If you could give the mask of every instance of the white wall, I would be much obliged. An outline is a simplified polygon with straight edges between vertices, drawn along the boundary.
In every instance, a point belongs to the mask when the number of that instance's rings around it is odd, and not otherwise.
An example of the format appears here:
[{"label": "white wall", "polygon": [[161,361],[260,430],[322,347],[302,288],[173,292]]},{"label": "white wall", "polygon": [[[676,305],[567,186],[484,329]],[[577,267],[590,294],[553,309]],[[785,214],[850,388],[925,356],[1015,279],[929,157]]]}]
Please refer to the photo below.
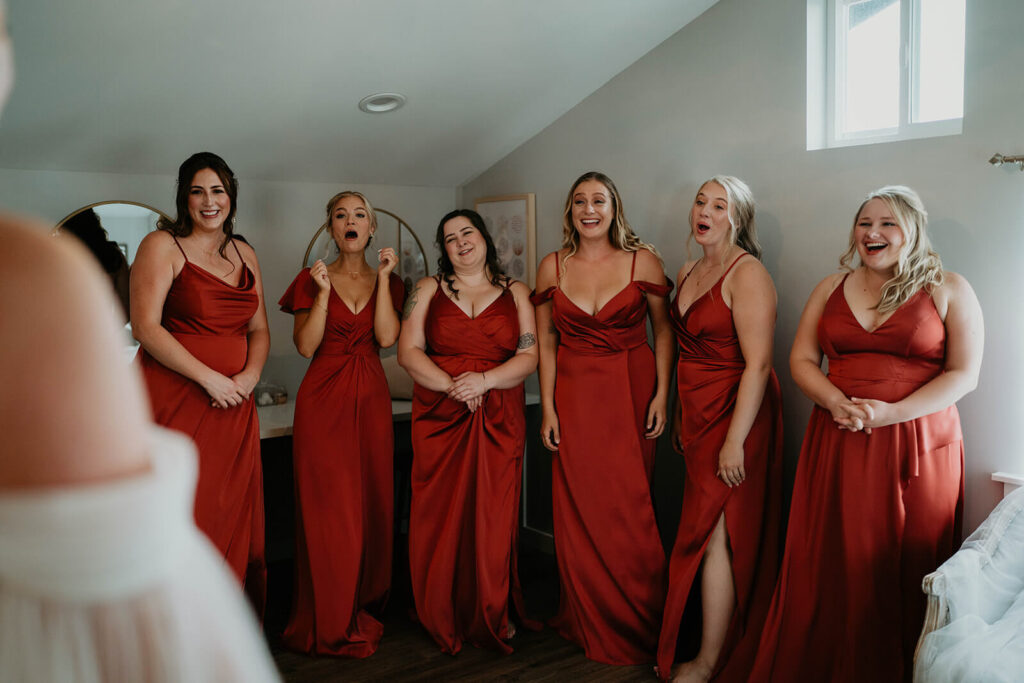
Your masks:
[{"label": "white wall", "polygon": [[[277,301],[299,270],[309,239],[323,222],[326,201],[343,188],[362,191],[374,204],[402,216],[417,234],[426,249],[431,272],[435,271],[437,254],[433,247],[434,230],[440,217],[455,207],[455,188],[254,181],[239,177],[239,197],[235,230],[246,237],[256,250],[263,276],[272,344],[263,379],[285,385],[291,396],[295,395],[307,363],[295,350],[291,338],[293,317],[278,310]],[[6,210],[32,215],[54,224],[66,215],[84,205],[103,200],[129,200],[147,204],[170,215],[174,215],[175,175],[128,175],[73,172],[31,171],[0,169],[0,205]]]},{"label": "white wall", "polygon": [[[985,310],[987,339],[980,388],[960,402],[967,449],[966,531],[975,528],[996,503],[1002,488],[989,479],[996,470],[1024,471],[1024,446],[1018,432],[1024,421],[1024,308],[1020,303],[1020,257],[1024,250],[1024,172],[986,164],[992,153],[1024,154],[1024,88],[1019,87],[1024,65],[1024,3],[1014,0],[968,2],[967,53],[964,133],[959,136],[810,152],[805,150],[805,0],[723,0],[472,182],[460,187],[459,204],[469,206],[480,196],[526,192],[537,194],[538,254],[542,256],[560,245],[560,215],[569,185],[581,173],[594,168],[610,174],[623,194],[628,217],[643,238],[660,247],[672,278],[684,260],[688,209],[700,181],[716,173],[733,173],[750,182],[758,201],[757,226],[780,297],[775,360],[785,397],[787,476],[791,478],[811,403],[793,385],[786,360],[800,312],[814,284],[836,268],[861,196],[883,184],[900,183],[917,188],[930,212],[930,232],[947,268],[964,274],[973,285]],[[679,467],[670,463],[660,471],[674,478]]]}]

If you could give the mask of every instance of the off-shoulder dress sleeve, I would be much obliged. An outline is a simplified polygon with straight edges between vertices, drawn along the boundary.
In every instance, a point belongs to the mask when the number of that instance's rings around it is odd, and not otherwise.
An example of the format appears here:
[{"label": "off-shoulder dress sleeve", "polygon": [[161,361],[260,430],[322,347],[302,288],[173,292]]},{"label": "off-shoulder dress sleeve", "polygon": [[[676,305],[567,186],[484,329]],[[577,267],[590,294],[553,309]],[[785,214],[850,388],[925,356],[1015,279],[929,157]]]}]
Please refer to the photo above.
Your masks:
[{"label": "off-shoulder dress sleeve", "polygon": [[280,310],[290,314],[311,309],[313,305],[319,289],[312,278],[309,268],[304,268],[295,278],[279,301]]},{"label": "off-shoulder dress sleeve", "polygon": [[635,281],[635,285],[643,292],[648,294],[652,294],[656,296],[668,296],[672,291],[674,287],[672,280],[666,277],[666,284],[662,285],[655,284],[647,281],[639,280]]}]

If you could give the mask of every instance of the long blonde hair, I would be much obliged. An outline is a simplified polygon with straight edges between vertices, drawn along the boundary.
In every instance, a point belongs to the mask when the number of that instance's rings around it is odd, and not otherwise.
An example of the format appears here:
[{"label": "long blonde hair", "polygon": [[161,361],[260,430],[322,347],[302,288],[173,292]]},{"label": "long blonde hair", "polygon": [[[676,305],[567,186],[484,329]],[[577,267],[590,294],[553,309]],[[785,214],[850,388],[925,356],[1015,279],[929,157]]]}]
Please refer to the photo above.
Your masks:
[{"label": "long blonde hair", "polygon": [[572,202],[575,191],[582,183],[592,180],[598,181],[608,189],[613,203],[614,215],[608,233],[610,243],[618,249],[629,252],[635,252],[641,249],[647,249],[661,260],[661,256],[654,246],[644,242],[636,235],[626,218],[620,194],[611,179],[603,173],[595,171],[588,171],[579,177],[573,184],[567,196],[563,213],[562,226],[563,232],[562,245],[567,251],[561,262],[563,274],[566,261],[578,251],[580,239],[579,234],[572,222]]},{"label": "long blonde hair", "polygon": [[[715,175],[700,185],[698,193],[710,183],[715,183],[721,186],[726,192],[730,227],[729,242],[739,246],[759,260],[762,256],[762,249],[757,238],[755,223],[755,204],[752,192],[747,184],[739,178],[729,175]],[[688,255],[693,236],[691,223],[691,232],[687,239],[687,251]]]},{"label": "long blonde hair", "polygon": [[840,258],[840,266],[848,272],[854,269],[850,264],[858,252],[855,235],[857,222],[866,204],[874,199],[880,199],[887,205],[903,234],[904,244],[899,253],[893,277],[884,284],[879,302],[875,307],[880,313],[887,313],[898,308],[923,288],[930,291],[944,282],[944,274],[940,257],[932,248],[926,231],[927,213],[918,194],[907,186],[889,185],[870,193],[863,201],[857,211],[851,231],[848,249]]}]

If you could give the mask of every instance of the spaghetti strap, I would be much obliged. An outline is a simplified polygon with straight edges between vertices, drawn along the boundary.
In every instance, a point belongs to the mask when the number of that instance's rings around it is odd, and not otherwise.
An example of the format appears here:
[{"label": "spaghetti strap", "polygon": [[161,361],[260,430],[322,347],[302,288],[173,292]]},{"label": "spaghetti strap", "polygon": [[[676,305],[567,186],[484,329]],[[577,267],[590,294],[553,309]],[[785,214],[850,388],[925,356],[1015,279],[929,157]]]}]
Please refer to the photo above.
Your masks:
[{"label": "spaghetti strap", "polygon": [[187,262],[189,261],[189,260],[186,254],[183,249],[180,245],[176,238],[177,237],[172,234],[171,235],[172,239]]},{"label": "spaghetti strap", "polygon": [[243,266],[247,266],[244,259],[241,255],[234,238],[232,236],[231,241],[232,245],[234,248],[239,259]]},{"label": "spaghetti strap", "polygon": [[680,281],[679,286],[680,291],[685,282],[696,266],[700,262],[699,258],[691,267],[686,273]]},{"label": "spaghetti strap", "polygon": [[556,279],[556,285],[560,283],[561,278],[560,271],[560,263],[561,259],[558,251],[556,251],[555,254]]},{"label": "spaghetti strap", "polygon": [[720,280],[723,280],[737,263],[745,256],[749,254],[745,251],[738,256],[734,260],[726,270],[721,277]]},{"label": "spaghetti strap", "polygon": [[634,281],[635,267],[636,263],[637,251],[634,251],[633,254],[631,268],[630,278],[630,282]]}]

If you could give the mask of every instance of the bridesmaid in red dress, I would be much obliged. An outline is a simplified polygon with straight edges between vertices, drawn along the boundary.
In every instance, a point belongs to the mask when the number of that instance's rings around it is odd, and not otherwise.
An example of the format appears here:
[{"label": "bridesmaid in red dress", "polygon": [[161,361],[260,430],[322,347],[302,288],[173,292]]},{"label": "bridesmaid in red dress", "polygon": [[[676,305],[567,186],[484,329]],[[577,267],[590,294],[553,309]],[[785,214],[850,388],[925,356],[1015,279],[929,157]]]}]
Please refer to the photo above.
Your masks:
[{"label": "bridesmaid in red dress", "polygon": [[[704,250],[701,259],[685,264],[679,273],[680,283],[671,314],[679,345],[678,377],[679,399],[673,425],[673,444],[686,458],[686,478],[681,516],[669,570],[669,587],[658,649],[658,672],[674,681],[747,681],[777,575],[780,521],[782,421],[780,387],[771,365],[777,299],[771,278],[759,259],[761,251],[755,234],[753,197],[747,185],[733,176],[717,176],[700,186],[690,213],[691,238]],[[700,567],[703,628],[698,657],[671,670],[682,614]]]},{"label": "bridesmaid in red dress", "polygon": [[[553,504],[555,548],[561,586],[560,606],[551,624],[564,637],[582,646],[588,659],[619,666],[653,661],[665,597],[666,563],[650,493],[656,438],[664,431],[674,348],[666,298],[671,289],[655,249],[639,240],[626,221],[620,195],[611,180],[602,173],[588,172],[575,181],[567,197],[563,218],[563,249],[546,256],[540,264],[535,299],[540,346],[540,386],[543,410],[542,441],[553,454]],[[646,324],[649,317],[654,327],[655,353],[648,344]]]},{"label": "bridesmaid in red dress", "polygon": [[176,199],[177,219],[164,221],[141,242],[131,272],[131,317],[134,335],[141,345],[139,356],[156,423],[183,432],[195,441],[199,454],[199,474],[195,504],[196,523],[221,552],[246,589],[258,613],[262,613],[265,595],[264,523],[259,425],[252,394],[269,351],[269,337],[260,270],[252,247],[232,237],[237,195],[237,180],[225,161],[215,154],[204,152],[191,156],[179,168]]},{"label": "bridesmaid in red dress", "polygon": [[[804,439],[795,481],[784,558],[751,681],[910,681],[915,644],[923,623],[925,601],[920,582],[954,551],[960,535],[963,483],[963,442],[955,402],[976,387],[983,347],[983,317],[973,290],[961,276],[944,270],[925,233],[926,213],[917,193],[903,186],[889,186],[870,194],[858,210],[848,249],[839,261],[847,272],[826,277],[813,291],[801,318],[789,361],[796,384],[816,403]],[[822,356],[828,356],[828,376],[820,368]],[[859,267],[848,265],[856,254]]]},{"label": "bridesmaid in red dress", "polygon": [[410,570],[418,619],[446,653],[457,654],[465,641],[505,653],[513,651],[506,642],[516,633],[510,612],[513,606],[526,626],[537,627],[524,619],[516,556],[522,459],[525,445],[525,409],[523,381],[537,365],[534,313],[527,286],[504,275],[492,240],[480,216],[472,210],[456,210],[443,217],[435,240],[441,253],[438,278],[422,278],[409,293],[399,345],[399,361],[415,381],[412,420],[413,465],[409,539]]},{"label": "bridesmaid in red dress", "polygon": [[379,348],[394,345],[400,330],[399,314],[404,288],[393,271],[398,259],[391,247],[378,251],[379,265],[374,270],[364,257],[376,228],[376,216],[369,201],[357,191],[336,194],[326,205],[326,227],[341,254],[328,266],[321,260],[300,272],[279,302],[283,311],[294,314],[294,343],[302,356],[313,357],[296,397],[293,446],[297,508],[297,542],[294,605],[282,639],[288,647],[310,653],[364,658],[374,653],[382,634],[382,624],[370,612],[380,613],[390,589],[393,528],[393,438],[389,389],[379,357]]}]

